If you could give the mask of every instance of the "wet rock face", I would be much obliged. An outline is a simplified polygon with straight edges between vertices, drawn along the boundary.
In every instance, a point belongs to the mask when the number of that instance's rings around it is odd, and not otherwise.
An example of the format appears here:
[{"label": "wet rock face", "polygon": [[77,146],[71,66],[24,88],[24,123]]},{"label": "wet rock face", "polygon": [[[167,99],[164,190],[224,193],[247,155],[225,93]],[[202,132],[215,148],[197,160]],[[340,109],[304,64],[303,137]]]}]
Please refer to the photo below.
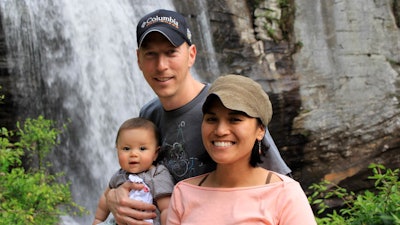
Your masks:
[{"label": "wet rock face", "polygon": [[305,147],[305,158],[312,158],[312,164],[306,167],[302,175],[307,180],[314,172],[325,178],[337,182],[344,181],[350,186],[360,181],[360,174],[366,173],[367,167],[372,162],[381,163],[391,167],[400,167],[400,160],[398,155],[400,130],[399,91],[399,63],[400,37],[399,28],[396,24],[391,1],[366,2],[361,9],[356,1],[337,3],[325,1],[318,5],[313,5],[304,1],[296,1],[296,17],[294,29],[297,39],[302,41],[304,48],[294,57],[296,72],[299,76],[302,111],[293,122],[294,133],[304,133],[307,137],[307,143]]},{"label": "wet rock face", "polygon": [[17,117],[17,112],[16,105],[13,103],[11,89],[13,88],[13,84],[11,78],[11,76],[8,70],[7,61],[7,51],[5,41],[4,33],[2,25],[2,19],[0,15],[0,85],[1,87],[0,92],[0,96],[4,97],[4,99],[0,100],[0,126],[5,127],[12,130],[15,126],[15,122]]}]

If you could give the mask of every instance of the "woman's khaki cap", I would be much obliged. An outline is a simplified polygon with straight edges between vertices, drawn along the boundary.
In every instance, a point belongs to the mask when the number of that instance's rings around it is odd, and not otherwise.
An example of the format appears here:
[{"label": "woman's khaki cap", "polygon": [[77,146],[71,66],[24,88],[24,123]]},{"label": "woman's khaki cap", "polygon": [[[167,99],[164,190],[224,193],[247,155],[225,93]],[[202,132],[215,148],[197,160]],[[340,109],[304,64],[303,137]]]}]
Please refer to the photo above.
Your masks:
[{"label": "woman's khaki cap", "polygon": [[221,101],[224,106],[229,109],[243,112],[247,114],[248,116],[256,118],[260,118],[264,126],[268,125],[271,119],[272,115],[272,106],[268,96],[264,90],[262,89],[261,85],[249,78],[241,75],[237,75],[229,74],[230,75],[221,76],[216,79],[212,84],[208,92],[208,95],[202,109],[203,114],[208,106],[209,107],[208,101],[209,101],[211,95],[216,95]]}]

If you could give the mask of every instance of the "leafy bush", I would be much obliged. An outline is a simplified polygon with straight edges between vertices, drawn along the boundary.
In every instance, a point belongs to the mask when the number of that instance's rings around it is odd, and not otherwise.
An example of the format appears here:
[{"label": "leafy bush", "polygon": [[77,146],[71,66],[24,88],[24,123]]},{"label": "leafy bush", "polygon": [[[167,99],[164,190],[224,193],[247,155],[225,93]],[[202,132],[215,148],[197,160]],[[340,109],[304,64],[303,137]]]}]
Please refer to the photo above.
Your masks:
[{"label": "leafy bush", "polygon": [[[317,213],[318,217],[316,218],[318,225],[389,225],[400,224],[400,192],[399,169],[392,170],[384,167],[383,165],[372,164],[368,167],[372,169],[373,175],[367,178],[375,180],[373,191],[368,190],[358,195],[353,192],[349,192],[345,189],[341,187],[326,181],[311,185],[310,188],[314,192],[308,198],[311,205],[317,207]],[[345,206],[338,210],[332,209],[327,205],[327,201],[336,198],[342,199]],[[330,209],[332,213],[326,213]]]},{"label": "leafy bush", "polygon": [[[0,139],[0,224],[19,224],[23,225],[30,224],[56,224],[60,221],[60,216],[69,213],[76,213],[81,214],[85,212],[84,208],[73,202],[68,184],[59,183],[57,179],[63,175],[61,173],[55,174],[49,174],[48,168],[52,165],[44,159],[52,148],[57,144],[57,137],[62,131],[55,128],[52,121],[44,119],[41,115],[37,119],[27,119],[22,127],[18,122],[17,124],[17,132],[9,131],[5,128],[1,128]],[[22,161],[31,161],[29,169],[24,169]],[[12,144],[11,139],[19,139]]]}]

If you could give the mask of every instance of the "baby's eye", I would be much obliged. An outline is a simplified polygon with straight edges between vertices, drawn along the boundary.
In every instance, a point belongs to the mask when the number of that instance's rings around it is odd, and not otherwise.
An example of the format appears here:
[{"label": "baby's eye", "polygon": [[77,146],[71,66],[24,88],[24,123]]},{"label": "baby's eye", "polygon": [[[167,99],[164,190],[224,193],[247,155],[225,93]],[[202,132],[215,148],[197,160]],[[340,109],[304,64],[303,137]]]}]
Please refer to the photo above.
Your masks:
[{"label": "baby's eye", "polygon": [[139,150],[140,148],[140,151],[143,151],[147,149],[145,146],[140,146]]},{"label": "baby's eye", "polygon": [[128,146],[124,147],[121,149],[124,151],[129,151],[130,149],[130,147],[126,147]]}]

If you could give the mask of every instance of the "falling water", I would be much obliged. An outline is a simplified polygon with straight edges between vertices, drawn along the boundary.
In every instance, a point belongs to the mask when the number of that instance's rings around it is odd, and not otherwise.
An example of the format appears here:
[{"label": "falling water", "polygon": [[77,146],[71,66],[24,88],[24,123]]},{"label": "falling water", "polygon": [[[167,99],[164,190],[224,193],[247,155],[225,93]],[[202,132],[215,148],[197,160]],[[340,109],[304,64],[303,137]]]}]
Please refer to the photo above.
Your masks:
[{"label": "falling water", "polygon": [[218,63],[214,47],[212,41],[212,36],[208,17],[209,19],[207,3],[205,0],[200,0],[199,2],[198,0],[199,7],[199,11],[200,11],[197,19],[199,28],[202,32],[200,32],[201,37],[200,39],[201,43],[196,44],[200,46],[205,50],[202,51],[206,53],[206,60],[204,61],[205,65],[205,70],[212,74],[211,76],[219,76],[220,72]]},{"label": "falling water", "polygon": [[[29,117],[34,118],[41,114],[60,123],[67,123],[68,129],[63,135],[60,146],[52,155],[53,167],[58,171],[65,171],[66,179],[72,183],[72,193],[75,201],[93,213],[100,195],[106,186],[111,174],[119,167],[113,145],[118,126],[126,119],[138,115],[138,109],[154,95],[143,78],[136,64],[136,46],[135,27],[139,17],[157,8],[174,9],[173,4],[169,1],[153,1],[103,0],[45,0],[41,1],[31,0],[0,0],[0,8],[8,51],[8,61],[12,78],[15,84],[13,96],[19,107],[19,119]],[[81,218],[64,217],[64,224],[90,224],[94,214],[92,214]]]}]

